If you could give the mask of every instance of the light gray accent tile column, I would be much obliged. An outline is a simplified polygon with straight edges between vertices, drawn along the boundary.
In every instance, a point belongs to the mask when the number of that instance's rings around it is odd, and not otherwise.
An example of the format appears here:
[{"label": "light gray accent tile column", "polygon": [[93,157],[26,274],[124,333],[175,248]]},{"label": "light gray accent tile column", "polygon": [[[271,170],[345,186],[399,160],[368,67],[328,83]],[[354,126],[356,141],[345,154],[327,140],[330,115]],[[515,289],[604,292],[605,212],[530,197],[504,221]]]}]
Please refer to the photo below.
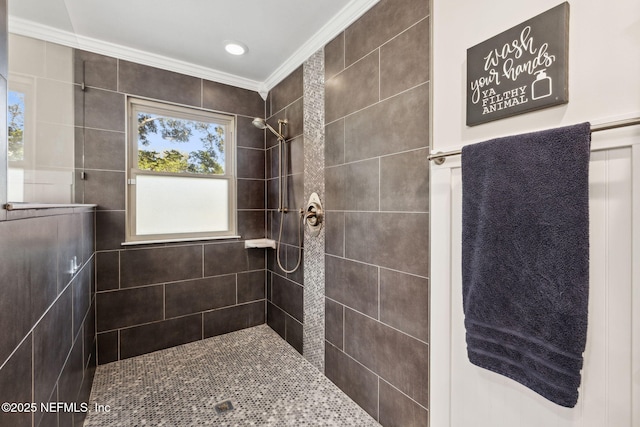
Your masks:
[{"label": "light gray accent tile column", "polygon": [[[305,205],[312,192],[317,193],[322,203],[325,203],[324,177],[324,53],[322,49],[309,58],[304,64],[303,78],[304,96],[303,110],[304,114],[304,187]],[[304,237],[304,299],[303,356],[324,373],[324,327],[325,323],[324,296],[325,267],[324,262],[325,231],[324,226],[319,235],[313,238],[306,229]]]}]

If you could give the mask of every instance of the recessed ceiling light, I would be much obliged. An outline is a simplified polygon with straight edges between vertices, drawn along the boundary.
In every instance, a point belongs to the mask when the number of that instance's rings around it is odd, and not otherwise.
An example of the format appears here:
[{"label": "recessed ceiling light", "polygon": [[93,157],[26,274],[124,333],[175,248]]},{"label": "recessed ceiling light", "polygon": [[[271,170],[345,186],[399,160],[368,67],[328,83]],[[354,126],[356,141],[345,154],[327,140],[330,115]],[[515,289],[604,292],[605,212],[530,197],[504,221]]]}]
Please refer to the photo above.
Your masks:
[{"label": "recessed ceiling light", "polygon": [[226,51],[231,54],[237,56],[245,54],[248,50],[247,46],[240,42],[228,40],[224,42],[225,48]]}]

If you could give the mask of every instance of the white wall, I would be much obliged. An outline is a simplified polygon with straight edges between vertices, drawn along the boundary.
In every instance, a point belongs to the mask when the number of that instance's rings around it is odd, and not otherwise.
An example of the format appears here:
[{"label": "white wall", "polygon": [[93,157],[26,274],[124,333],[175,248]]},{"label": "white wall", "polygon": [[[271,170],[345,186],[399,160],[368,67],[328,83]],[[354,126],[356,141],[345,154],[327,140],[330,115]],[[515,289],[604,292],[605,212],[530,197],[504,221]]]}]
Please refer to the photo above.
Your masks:
[{"label": "white wall", "polygon": [[433,151],[448,151],[466,144],[497,137],[588,121],[594,124],[621,119],[640,116],[640,0],[570,0],[569,104],[554,107],[472,127],[465,126],[466,86],[466,53],[467,49],[559,4],[561,0],[538,0],[534,1],[510,0],[433,0],[433,98],[432,143]]},{"label": "white wall", "polygon": [[[640,222],[640,177],[636,172],[640,166],[640,126],[593,134],[590,185],[591,247],[591,288],[589,328],[582,387],[577,408],[570,410],[552,404],[513,382],[469,365],[465,355],[460,296],[460,215],[460,157],[454,157],[431,169],[431,314],[430,421],[433,426],[465,427],[473,423],[478,426],[569,426],[628,427],[640,425],[640,340],[640,287],[640,228],[632,226]],[[511,0],[432,0],[432,57],[432,151],[448,151],[488,139],[588,121],[595,124],[640,116],[640,0],[570,0],[569,103],[471,127],[466,127],[466,53],[467,49],[559,4],[560,0],[515,1]],[[613,279],[605,277],[602,272],[622,275]],[[623,267],[614,264],[621,260],[626,263]],[[625,152],[622,164],[618,156]]]}]

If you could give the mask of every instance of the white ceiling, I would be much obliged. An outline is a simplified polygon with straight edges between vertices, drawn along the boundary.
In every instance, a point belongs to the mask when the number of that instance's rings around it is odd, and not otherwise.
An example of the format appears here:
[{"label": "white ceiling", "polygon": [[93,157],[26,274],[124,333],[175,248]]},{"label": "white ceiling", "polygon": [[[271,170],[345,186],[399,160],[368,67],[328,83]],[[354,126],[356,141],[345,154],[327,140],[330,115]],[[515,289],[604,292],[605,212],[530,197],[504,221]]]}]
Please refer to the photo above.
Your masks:
[{"label": "white ceiling", "polygon": [[[263,95],[315,52],[380,0],[113,0],[9,0],[9,31],[15,33],[208,79],[257,91]],[[249,52],[240,58],[225,53],[223,42],[230,39],[240,41],[248,46]]]}]

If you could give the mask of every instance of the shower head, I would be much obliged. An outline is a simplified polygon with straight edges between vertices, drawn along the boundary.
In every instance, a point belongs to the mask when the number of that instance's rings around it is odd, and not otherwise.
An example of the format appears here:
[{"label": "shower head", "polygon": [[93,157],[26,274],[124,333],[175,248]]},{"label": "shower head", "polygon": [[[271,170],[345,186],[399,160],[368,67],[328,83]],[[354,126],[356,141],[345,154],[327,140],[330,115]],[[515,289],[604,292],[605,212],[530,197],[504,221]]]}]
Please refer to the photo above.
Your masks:
[{"label": "shower head", "polygon": [[258,128],[263,130],[266,129],[270,130],[279,140],[284,141],[286,140],[282,134],[282,125],[287,125],[287,120],[278,120],[279,131],[277,131],[271,126],[262,118],[257,117],[253,119],[252,124]]},{"label": "shower head", "polygon": [[255,126],[258,128],[263,130],[267,128],[267,125],[265,120],[261,118],[255,117],[252,122],[254,126]]}]

